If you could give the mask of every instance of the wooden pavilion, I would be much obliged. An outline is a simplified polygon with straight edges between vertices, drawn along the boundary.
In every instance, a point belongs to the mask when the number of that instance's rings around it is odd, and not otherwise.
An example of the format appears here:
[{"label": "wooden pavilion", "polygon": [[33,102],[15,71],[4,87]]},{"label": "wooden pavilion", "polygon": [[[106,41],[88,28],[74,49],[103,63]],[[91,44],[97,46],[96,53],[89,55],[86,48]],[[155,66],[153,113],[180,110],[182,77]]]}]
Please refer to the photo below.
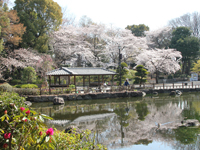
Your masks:
[{"label": "wooden pavilion", "polygon": [[[103,84],[104,82],[104,76],[109,75],[113,76],[112,77],[112,84],[113,86],[113,81],[114,75],[118,74],[116,72],[101,68],[84,67],[82,68],[72,68],[63,67],[47,72],[46,76],[47,74],[49,81],[49,88],[54,87],[67,87],[71,84],[74,84],[75,86],[75,91],[77,91],[76,78],[78,76],[82,76],[83,78],[83,88],[85,85],[85,78],[88,77],[89,86],[91,85],[90,82],[90,77],[93,76],[98,76],[98,84],[96,85],[100,86],[102,82]],[[73,77],[74,77],[74,83],[70,83],[70,78]],[[63,78],[64,80],[66,82],[63,82]],[[53,84],[52,82],[53,80]]]}]

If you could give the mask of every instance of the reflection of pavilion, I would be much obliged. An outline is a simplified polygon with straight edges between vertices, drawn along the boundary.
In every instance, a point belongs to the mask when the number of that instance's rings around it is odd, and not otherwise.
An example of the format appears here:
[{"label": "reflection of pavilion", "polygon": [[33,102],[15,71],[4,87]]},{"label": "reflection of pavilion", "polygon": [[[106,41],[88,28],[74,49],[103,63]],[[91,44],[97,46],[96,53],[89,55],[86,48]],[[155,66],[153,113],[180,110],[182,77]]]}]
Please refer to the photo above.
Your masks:
[{"label": "reflection of pavilion", "polygon": [[104,114],[90,115],[85,116],[81,116],[72,121],[68,120],[49,120],[48,123],[53,124],[61,125],[64,126],[70,124],[77,125],[75,126],[87,125],[91,125],[91,123],[96,121],[98,120],[102,120],[108,117],[111,117],[115,115],[115,113],[108,113]]}]

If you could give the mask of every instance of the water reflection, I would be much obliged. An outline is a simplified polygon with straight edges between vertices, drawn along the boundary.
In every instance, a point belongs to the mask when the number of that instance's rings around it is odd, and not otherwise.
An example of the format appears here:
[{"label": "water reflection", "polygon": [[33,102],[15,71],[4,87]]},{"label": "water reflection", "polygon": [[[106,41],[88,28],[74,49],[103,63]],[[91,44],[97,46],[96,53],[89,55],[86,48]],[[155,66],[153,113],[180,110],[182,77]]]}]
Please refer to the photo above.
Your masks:
[{"label": "water reflection", "polygon": [[[52,103],[33,104],[33,106],[37,112],[41,112],[53,117],[57,122],[58,124],[54,124],[56,128],[63,130],[69,125],[74,125],[81,129],[90,129],[96,133],[95,140],[98,143],[104,144],[110,149],[124,148],[130,146],[130,150],[133,145],[144,145],[147,147],[157,142],[166,143],[166,149],[199,149],[199,135],[200,131],[198,127],[192,128],[180,127],[182,128],[177,128],[177,124],[180,124],[182,120],[186,117],[189,119],[196,119],[200,120],[200,107],[199,94],[195,93],[191,94],[184,94],[180,97],[164,95],[159,95],[155,97],[133,98],[125,98],[81,101],[74,101],[66,102],[65,106],[53,106]],[[65,121],[65,123],[59,125],[59,120],[60,121]]]}]

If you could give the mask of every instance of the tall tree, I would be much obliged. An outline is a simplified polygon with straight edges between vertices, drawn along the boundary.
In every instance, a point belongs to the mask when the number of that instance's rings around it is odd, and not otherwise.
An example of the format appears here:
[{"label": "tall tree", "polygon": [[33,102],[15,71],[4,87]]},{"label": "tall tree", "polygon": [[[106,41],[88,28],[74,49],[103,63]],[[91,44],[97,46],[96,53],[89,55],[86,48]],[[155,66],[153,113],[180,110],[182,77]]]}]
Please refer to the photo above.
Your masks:
[{"label": "tall tree", "polygon": [[131,30],[132,32],[132,34],[136,35],[134,36],[144,37],[145,35],[145,31],[149,31],[149,27],[143,24],[138,24],[140,25],[128,25],[125,29]]},{"label": "tall tree", "polygon": [[162,27],[164,28],[160,28],[156,30],[150,31],[146,31],[145,33],[147,41],[148,46],[153,49],[156,48],[162,49],[164,48],[168,48],[170,46],[172,35],[172,28],[170,27]]},{"label": "tall tree", "polygon": [[161,72],[171,74],[169,73],[174,73],[180,69],[180,65],[179,64],[180,60],[182,57],[180,52],[173,49],[157,49],[153,50],[145,50],[136,57],[137,60],[136,64],[139,65],[144,65],[144,67],[148,69],[149,72],[157,74],[156,75],[156,83],[158,83],[159,73]]},{"label": "tall tree", "polygon": [[197,12],[195,12],[191,14],[190,13],[184,14],[184,15],[177,18],[173,19],[169,21],[169,25],[173,27],[173,28],[182,27],[186,27],[190,28],[191,32],[192,30],[192,35],[196,37],[200,38],[200,14]]},{"label": "tall tree", "polygon": [[17,10],[18,15],[20,18],[20,22],[24,24],[27,28],[26,27],[26,32],[23,36],[23,42],[21,43],[21,47],[25,47],[26,48],[28,47],[37,48],[39,52],[47,52],[48,48],[48,37],[47,35],[51,32],[59,29],[59,27],[62,23],[62,13],[61,8],[57,3],[52,0],[15,0],[15,5],[14,9]]},{"label": "tall tree", "polygon": [[18,46],[22,39],[22,35],[24,34],[26,28],[20,23],[18,22],[20,21],[18,15],[17,17],[17,12],[14,10],[8,10],[7,4],[5,2],[4,5],[0,5],[0,24],[1,30],[0,39],[2,43],[3,41],[4,48],[6,51],[6,53],[9,53],[11,49],[12,50]]},{"label": "tall tree", "polygon": [[175,48],[182,53],[182,69],[182,73],[187,74],[189,75],[191,67],[191,65],[192,61],[196,58],[199,50],[200,44],[199,39],[197,37],[191,36],[191,30],[189,28],[185,27],[179,27],[175,29],[172,34],[172,38],[170,48]]}]

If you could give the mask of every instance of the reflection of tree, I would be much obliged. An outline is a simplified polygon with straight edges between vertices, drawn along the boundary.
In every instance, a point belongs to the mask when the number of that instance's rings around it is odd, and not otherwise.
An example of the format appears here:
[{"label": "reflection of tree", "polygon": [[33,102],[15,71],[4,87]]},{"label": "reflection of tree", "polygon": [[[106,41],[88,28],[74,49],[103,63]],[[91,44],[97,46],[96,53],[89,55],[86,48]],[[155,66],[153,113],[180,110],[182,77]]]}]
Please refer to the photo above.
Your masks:
[{"label": "reflection of tree", "polygon": [[116,109],[113,111],[117,114],[117,118],[120,122],[121,130],[120,128],[121,132],[121,146],[125,145],[124,144],[123,140],[125,136],[124,134],[123,127],[128,127],[129,126],[129,122],[128,121],[131,117],[128,112],[129,112],[129,108],[128,107],[124,108],[125,107],[117,109]]},{"label": "reflection of tree", "polygon": [[134,143],[137,145],[144,144],[142,145],[147,145],[153,142],[152,140],[145,139],[141,139],[136,142]]},{"label": "reflection of tree", "polygon": [[146,120],[145,119],[145,115],[146,117],[148,113],[149,113],[147,105],[147,103],[143,102],[139,102],[141,103],[137,103],[136,106],[136,111],[138,115],[138,119],[142,121]]},{"label": "reflection of tree", "polygon": [[185,145],[194,143],[196,140],[197,135],[200,131],[200,129],[198,128],[191,128],[185,127],[181,127],[173,130],[175,131],[175,136],[176,140],[180,141],[182,144],[186,144]]}]

